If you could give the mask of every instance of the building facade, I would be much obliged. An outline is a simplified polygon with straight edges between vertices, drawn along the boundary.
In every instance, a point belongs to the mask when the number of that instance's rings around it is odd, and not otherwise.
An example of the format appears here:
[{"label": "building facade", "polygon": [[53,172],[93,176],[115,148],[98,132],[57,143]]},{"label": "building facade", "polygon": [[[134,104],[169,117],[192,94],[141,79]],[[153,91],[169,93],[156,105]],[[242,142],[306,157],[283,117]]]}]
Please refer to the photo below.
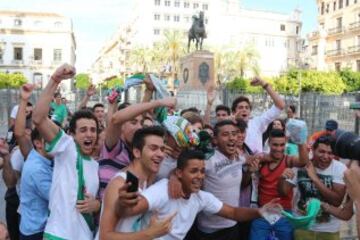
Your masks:
[{"label": "building facade", "polygon": [[[221,49],[227,48],[233,50],[239,50],[248,45],[253,45],[259,54],[259,66],[261,75],[266,76],[272,76],[277,75],[286,70],[291,66],[295,66],[299,61],[299,45],[301,38],[301,30],[302,24],[300,18],[300,11],[296,10],[292,13],[288,14],[242,9],[239,0],[221,0],[217,1],[203,0],[136,0],[134,6],[133,14],[134,18],[129,23],[120,28],[113,38],[104,44],[104,48],[100,52],[98,57],[94,65],[94,69],[101,62],[108,62],[115,55],[120,59],[125,59],[131,55],[131,51],[139,46],[152,47],[157,42],[161,41],[164,37],[164,33],[169,30],[177,30],[184,33],[184,41],[187,42],[187,33],[192,23],[192,16],[197,15],[200,11],[204,11],[207,34],[207,38],[204,43],[206,49],[212,48]],[[119,47],[114,47],[112,51],[108,51],[110,46],[115,46],[119,39],[123,39],[126,38],[127,51],[119,51]],[[119,69],[126,69],[121,61],[117,61],[116,72],[120,73]]]},{"label": "building facade", "polygon": [[309,44],[308,47],[309,54],[308,61],[311,68],[319,70],[334,70],[338,71],[344,68],[350,68],[355,71],[360,71],[360,1],[356,0],[317,0],[318,10],[318,27],[317,31],[311,33],[307,36]]},{"label": "building facade", "polygon": [[[54,70],[60,65],[65,62],[74,65],[76,60],[76,43],[71,19],[52,13],[19,12],[15,11],[0,11],[0,71],[10,73],[18,72],[23,73],[30,83],[34,83],[40,87],[44,87],[50,78]],[[70,92],[72,87],[72,81],[67,81],[62,83],[60,87],[63,92]]]}]

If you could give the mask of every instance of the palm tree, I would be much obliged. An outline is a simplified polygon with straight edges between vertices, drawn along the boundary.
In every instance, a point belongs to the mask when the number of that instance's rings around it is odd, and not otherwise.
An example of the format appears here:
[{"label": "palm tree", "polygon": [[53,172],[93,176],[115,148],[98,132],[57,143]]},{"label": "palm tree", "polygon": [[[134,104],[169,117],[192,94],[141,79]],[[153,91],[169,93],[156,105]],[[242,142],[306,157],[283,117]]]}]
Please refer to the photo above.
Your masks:
[{"label": "palm tree", "polygon": [[256,49],[254,45],[248,45],[236,53],[237,60],[236,62],[239,70],[240,76],[243,77],[245,76],[246,72],[250,71],[252,75],[259,75],[260,71],[259,65],[258,62],[260,56]]},{"label": "palm tree", "polygon": [[132,70],[135,72],[146,72],[148,71],[151,64],[151,52],[150,48],[144,47],[140,46],[142,47],[137,47],[132,50],[130,55],[129,62],[131,67],[132,65]]}]

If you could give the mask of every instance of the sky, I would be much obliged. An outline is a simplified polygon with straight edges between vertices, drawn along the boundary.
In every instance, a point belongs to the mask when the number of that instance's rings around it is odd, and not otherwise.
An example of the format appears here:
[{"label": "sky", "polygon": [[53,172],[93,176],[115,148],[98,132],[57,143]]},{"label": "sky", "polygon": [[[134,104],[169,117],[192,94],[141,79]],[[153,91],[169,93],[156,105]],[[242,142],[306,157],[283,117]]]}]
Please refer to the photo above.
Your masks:
[{"label": "sky", "polygon": [[[57,13],[72,19],[77,46],[76,52],[77,58],[76,66],[78,72],[83,72],[90,68],[103,44],[116,32],[117,28],[126,22],[131,16],[132,0],[0,0],[0,10],[32,11],[49,12]],[[316,21],[317,11],[316,0],[240,0],[243,7],[249,9],[265,10],[284,13],[291,13],[295,8],[299,8],[302,12],[302,18],[303,24],[302,35],[304,36],[308,33],[316,29]],[[142,0],[145,1],[153,1],[151,0]]]}]

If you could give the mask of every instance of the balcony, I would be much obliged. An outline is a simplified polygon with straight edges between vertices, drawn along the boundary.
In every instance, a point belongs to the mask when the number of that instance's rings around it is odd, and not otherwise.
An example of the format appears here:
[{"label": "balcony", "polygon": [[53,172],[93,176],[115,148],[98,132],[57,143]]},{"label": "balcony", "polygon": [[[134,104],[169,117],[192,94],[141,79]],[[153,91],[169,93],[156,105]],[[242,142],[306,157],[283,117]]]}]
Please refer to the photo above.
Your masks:
[{"label": "balcony", "polygon": [[360,21],[358,21],[356,22],[350,23],[349,26],[349,30],[353,30],[352,31],[356,30],[360,30]]},{"label": "balcony", "polygon": [[320,34],[319,31],[314,31],[316,32],[311,32],[308,37],[310,39],[315,39],[319,38]]},{"label": "balcony", "polygon": [[14,65],[23,65],[24,63],[24,61],[22,60],[12,60],[11,64],[12,63]]},{"label": "balcony", "polygon": [[355,54],[360,53],[360,45],[354,45],[356,46],[352,46],[348,48],[348,54]]},{"label": "balcony", "polygon": [[335,50],[330,50],[326,52],[326,56],[329,57],[334,57],[341,56],[345,54],[345,51],[342,49],[333,49]]},{"label": "balcony", "polygon": [[328,29],[328,31],[327,31],[329,36],[332,35],[343,33],[345,30],[346,29],[342,26],[337,27]]},{"label": "balcony", "polygon": [[31,65],[42,65],[42,60],[32,60],[31,63]]}]

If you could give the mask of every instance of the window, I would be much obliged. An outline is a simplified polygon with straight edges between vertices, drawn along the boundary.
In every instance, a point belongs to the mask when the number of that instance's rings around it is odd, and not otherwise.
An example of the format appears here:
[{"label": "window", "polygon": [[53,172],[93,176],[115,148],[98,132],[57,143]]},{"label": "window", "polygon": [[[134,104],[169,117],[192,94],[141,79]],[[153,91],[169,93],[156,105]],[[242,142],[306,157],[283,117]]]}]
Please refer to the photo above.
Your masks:
[{"label": "window", "polygon": [[336,40],[336,50],[340,51],[341,49],[341,40]]},{"label": "window", "polygon": [[160,29],[154,29],[154,35],[160,35]]},{"label": "window", "polygon": [[341,69],[341,63],[340,62],[336,62],[335,65],[335,69],[336,71],[340,71]]},{"label": "window", "polygon": [[285,24],[281,24],[280,26],[280,30],[283,31],[285,31]]},{"label": "window", "polygon": [[34,59],[35,61],[39,61],[42,60],[42,49],[40,48],[35,48],[34,51]]},{"label": "window", "polygon": [[174,18],[174,22],[179,22],[180,20],[180,16],[179,15],[175,15]]},{"label": "window", "polygon": [[179,1],[175,1],[174,6],[176,7],[180,7],[180,2]]},{"label": "window", "polygon": [[54,49],[53,56],[53,60],[54,62],[58,62],[62,61],[62,49]]},{"label": "window", "polygon": [[3,50],[0,46],[0,62],[4,61],[3,60]]},{"label": "window", "polygon": [[298,35],[300,31],[300,27],[298,26],[296,26],[296,34]]},{"label": "window", "polygon": [[189,8],[190,7],[190,3],[188,2],[184,2],[184,8]]},{"label": "window", "polygon": [[341,28],[342,26],[342,17],[340,17],[336,19],[337,27],[337,28]]},{"label": "window", "polygon": [[333,11],[336,11],[336,1],[334,1],[333,4]]},{"label": "window", "polygon": [[170,15],[165,15],[165,21],[170,21]]},{"label": "window", "polygon": [[343,7],[343,0],[339,0],[339,9],[342,9]]},{"label": "window", "polygon": [[349,6],[349,0],[346,0],[346,6]]},{"label": "window", "polygon": [[154,4],[157,6],[161,5],[161,1],[159,0],[155,0]]},{"label": "window", "polygon": [[330,9],[330,5],[329,2],[326,6],[326,13],[329,13]]},{"label": "window", "polygon": [[165,1],[165,6],[170,6],[171,4],[172,3],[168,0]]},{"label": "window", "polygon": [[208,4],[203,4],[202,7],[203,10],[208,10]]},{"label": "window", "polygon": [[312,46],[312,50],[311,55],[313,56],[318,54],[318,46],[316,45],[314,46]]},{"label": "window", "polygon": [[21,47],[15,47],[14,50],[14,60],[23,60],[23,48]]},{"label": "window", "polygon": [[360,70],[360,60],[356,60],[356,68],[359,73]]},{"label": "window", "polygon": [[160,19],[160,14],[154,14],[154,20],[159,21]]},{"label": "window", "polygon": [[199,4],[198,3],[194,3],[193,6],[194,10],[195,9],[199,8]]},{"label": "window", "polygon": [[208,19],[206,18],[204,22],[206,24],[208,24]]},{"label": "window", "polygon": [[22,24],[22,20],[20,19],[15,19],[14,21],[14,25],[17,26],[21,26]]},{"label": "window", "polygon": [[321,15],[323,15],[325,10],[325,4],[323,1],[321,4]]},{"label": "window", "polygon": [[190,22],[190,17],[189,16],[185,16],[184,19],[186,23]]}]

